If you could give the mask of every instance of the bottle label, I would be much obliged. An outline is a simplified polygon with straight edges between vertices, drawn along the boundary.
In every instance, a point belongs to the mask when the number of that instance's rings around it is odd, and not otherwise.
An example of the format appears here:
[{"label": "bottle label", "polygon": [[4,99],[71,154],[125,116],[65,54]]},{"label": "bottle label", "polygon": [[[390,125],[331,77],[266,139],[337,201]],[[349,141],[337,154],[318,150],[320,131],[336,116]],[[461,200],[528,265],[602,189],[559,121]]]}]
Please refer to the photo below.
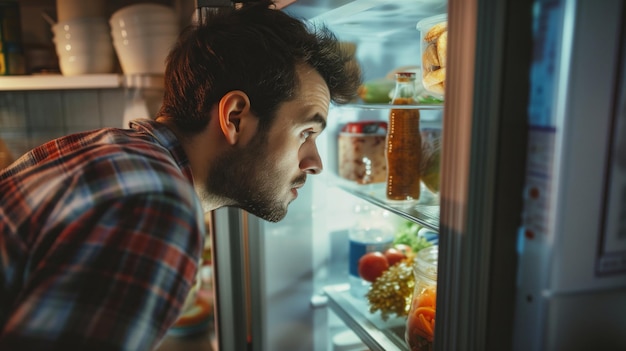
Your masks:
[{"label": "bottle label", "polygon": [[365,254],[369,252],[376,251],[384,252],[388,248],[392,246],[392,241],[382,242],[376,242],[372,243],[362,242],[351,240],[349,242],[349,271],[350,275],[360,278],[358,271],[358,263],[360,258]]},{"label": "bottle label", "polygon": [[404,200],[415,201],[419,199],[421,194],[420,171],[422,148],[422,144],[419,117],[420,118],[419,110],[403,109],[392,109],[389,116],[389,130],[387,140],[386,152],[387,168],[386,194],[388,200]]}]

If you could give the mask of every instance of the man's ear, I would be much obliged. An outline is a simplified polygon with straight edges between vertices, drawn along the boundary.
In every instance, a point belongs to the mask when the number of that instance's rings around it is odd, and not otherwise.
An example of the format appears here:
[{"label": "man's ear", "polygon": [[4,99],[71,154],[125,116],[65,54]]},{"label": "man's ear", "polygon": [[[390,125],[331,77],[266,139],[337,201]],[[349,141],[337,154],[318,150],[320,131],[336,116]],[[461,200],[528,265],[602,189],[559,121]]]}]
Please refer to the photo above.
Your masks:
[{"label": "man's ear", "polygon": [[[250,101],[246,93],[242,91],[236,90],[227,93],[220,99],[218,113],[221,130],[229,144],[233,145],[240,141],[244,132],[250,132],[247,130],[251,127],[256,129],[256,117],[251,115],[250,106]],[[252,116],[254,121],[250,121]]]}]

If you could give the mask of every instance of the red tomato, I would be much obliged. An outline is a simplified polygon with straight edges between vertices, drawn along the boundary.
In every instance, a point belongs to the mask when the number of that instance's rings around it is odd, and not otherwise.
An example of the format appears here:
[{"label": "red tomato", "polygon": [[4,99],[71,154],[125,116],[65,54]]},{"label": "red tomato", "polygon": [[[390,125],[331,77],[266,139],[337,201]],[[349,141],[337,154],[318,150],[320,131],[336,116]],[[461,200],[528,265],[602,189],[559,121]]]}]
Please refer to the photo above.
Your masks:
[{"label": "red tomato", "polygon": [[412,253],[412,249],[409,245],[403,244],[397,244],[393,247],[403,253],[406,256],[408,256],[408,254]]},{"label": "red tomato", "polygon": [[402,252],[396,248],[393,247],[388,249],[384,252],[384,256],[385,256],[390,266],[392,266],[398,263],[407,257],[406,256],[403,252]]},{"label": "red tomato", "polygon": [[386,257],[380,252],[374,251],[376,252],[369,252],[363,255],[359,260],[358,271],[360,276],[366,281],[373,282],[379,277],[389,268],[389,264]]}]

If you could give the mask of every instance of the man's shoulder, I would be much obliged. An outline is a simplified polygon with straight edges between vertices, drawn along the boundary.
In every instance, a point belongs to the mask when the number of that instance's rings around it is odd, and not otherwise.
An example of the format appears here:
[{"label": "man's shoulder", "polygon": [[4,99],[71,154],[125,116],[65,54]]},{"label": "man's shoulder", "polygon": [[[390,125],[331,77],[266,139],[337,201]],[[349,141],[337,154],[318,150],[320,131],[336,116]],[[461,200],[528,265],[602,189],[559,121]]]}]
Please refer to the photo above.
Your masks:
[{"label": "man's shoulder", "polygon": [[0,181],[0,188],[20,188],[23,196],[36,198],[40,201],[42,197],[50,197],[60,193],[72,194],[67,198],[90,198],[94,200],[126,195],[161,191],[176,192],[187,194],[192,187],[191,182],[183,168],[187,166],[179,164],[170,151],[149,135],[132,130],[111,128],[105,128],[73,134],[53,140],[34,149],[17,161],[13,169],[2,175],[5,179]]}]

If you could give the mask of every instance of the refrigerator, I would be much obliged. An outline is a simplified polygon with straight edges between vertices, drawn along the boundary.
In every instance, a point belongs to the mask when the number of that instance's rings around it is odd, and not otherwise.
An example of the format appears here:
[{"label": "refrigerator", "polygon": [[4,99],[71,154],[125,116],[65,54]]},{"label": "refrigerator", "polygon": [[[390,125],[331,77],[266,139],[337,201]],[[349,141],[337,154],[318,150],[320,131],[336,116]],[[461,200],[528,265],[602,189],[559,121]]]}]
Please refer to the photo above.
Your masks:
[{"label": "refrigerator", "polygon": [[366,81],[381,77],[400,67],[422,64],[417,21],[438,14],[447,13],[449,36],[445,102],[439,106],[421,107],[422,126],[442,129],[441,188],[437,202],[408,208],[390,205],[381,197],[380,184],[355,185],[338,176],[337,136],[344,124],[353,121],[388,119],[389,106],[358,103],[331,107],[325,136],[317,143],[325,166],[323,174],[311,177],[283,221],[272,224],[235,208],[223,208],[210,213],[215,295],[215,325],[219,350],[409,350],[404,340],[404,320],[396,317],[386,321],[368,311],[367,302],[350,294],[348,279],[348,231],[356,224],[355,206],[366,204],[386,213],[391,226],[409,220],[438,233],[437,321],[434,350],[626,350],[626,180],[626,60],[625,3],[618,0],[431,0],[299,0],[287,3],[281,10],[331,27],[342,41],[356,43],[356,56]]}]

